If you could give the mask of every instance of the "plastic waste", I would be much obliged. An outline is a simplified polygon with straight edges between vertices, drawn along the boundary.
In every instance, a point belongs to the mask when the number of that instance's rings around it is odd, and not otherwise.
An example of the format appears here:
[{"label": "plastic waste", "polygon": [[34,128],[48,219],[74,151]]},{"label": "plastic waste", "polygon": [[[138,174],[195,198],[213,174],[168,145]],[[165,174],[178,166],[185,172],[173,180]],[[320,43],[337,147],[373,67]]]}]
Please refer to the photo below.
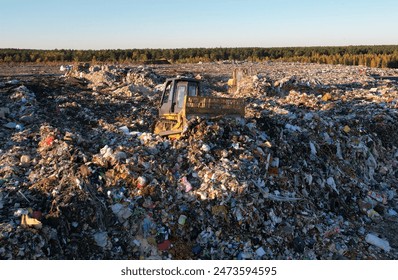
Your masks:
[{"label": "plastic waste", "polygon": [[164,251],[168,250],[170,249],[172,245],[170,240],[165,240],[161,243],[160,243],[157,245],[159,250]]},{"label": "plastic waste", "polygon": [[255,252],[260,258],[266,254],[265,249],[264,251],[263,247],[259,247]]},{"label": "plastic waste", "polygon": [[315,146],[313,142],[311,140],[310,142],[310,146],[311,154],[315,156],[317,153],[316,147]]},{"label": "plastic waste", "polygon": [[187,217],[186,215],[180,215],[178,221],[178,222],[180,225],[184,225],[186,221]]},{"label": "plastic waste", "polygon": [[370,244],[380,248],[387,252],[390,252],[391,248],[388,241],[380,238],[377,236],[373,234],[367,234],[365,238],[365,241]]},{"label": "plastic waste", "polygon": [[185,175],[181,180],[181,182],[184,187],[184,191],[187,192],[191,191],[192,190],[192,186],[191,184],[186,177]]},{"label": "plastic waste", "polygon": [[11,129],[16,129],[17,124],[14,122],[7,122],[9,123],[2,125],[5,127]]},{"label": "plastic waste", "polygon": [[125,134],[128,135],[130,135],[130,132],[127,126],[123,126],[119,127],[119,130]]},{"label": "plastic waste", "polygon": [[289,124],[288,124],[286,124],[285,127],[287,129],[294,132],[299,132],[303,130],[298,126]]},{"label": "plastic waste", "polygon": [[137,186],[138,188],[142,188],[146,186],[148,182],[146,178],[147,177],[141,176],[140,175],[137,179]]},{"label": "plastic waste", "polygon": [[144,238],[148,237],[150,234],[151,229],[155,226],[152,220],[148,217],[144,218],[142,226],[142,227]]},{"label": "plastic waste", "polygon": [[98,246],[103,248],[104,247],[107,245],[108,241],[108,236],[107,232],[98,232],[93,235],[95,241]]}]

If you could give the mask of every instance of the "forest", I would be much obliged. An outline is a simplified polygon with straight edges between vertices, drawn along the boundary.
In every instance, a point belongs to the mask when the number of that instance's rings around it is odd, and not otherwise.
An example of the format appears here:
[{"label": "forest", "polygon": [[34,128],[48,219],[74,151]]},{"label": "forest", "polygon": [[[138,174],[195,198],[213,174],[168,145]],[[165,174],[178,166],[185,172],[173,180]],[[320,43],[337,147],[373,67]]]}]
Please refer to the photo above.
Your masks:
[{"label": "forest", "polygon": [[81,62],[104,63],[155,63],[159,62],[174,63],[192,63],[205,62],[234,61],[250,61],[254,62],[271,61],[301,62],[327,64],[360,65],[371,67],[388,68],[398,68],[398,45],[376,45],[374,46],[344,46],[322,47],[296,47],[262,48],[255,47],[251,48],[190,48],[168,49],[120,49],[86,50],[57,49],[51,50],[23,49],[0,49],[0,63],[68,63]]}]

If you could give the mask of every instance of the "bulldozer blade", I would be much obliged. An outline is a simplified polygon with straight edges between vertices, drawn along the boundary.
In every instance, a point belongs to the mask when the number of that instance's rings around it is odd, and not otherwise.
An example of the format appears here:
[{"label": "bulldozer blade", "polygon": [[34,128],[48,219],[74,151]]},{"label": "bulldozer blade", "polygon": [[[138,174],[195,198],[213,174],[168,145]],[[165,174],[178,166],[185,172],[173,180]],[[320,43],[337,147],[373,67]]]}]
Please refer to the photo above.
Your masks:
[{"label": "bulldozer blade", "polygon": [[171,137],[169,136],[176,134],[181,135],[182,131],[183,130],[166,130],[168,131],[163,131],[159,133],[157,133],[161,136],[167,136]]},{"label": "bulldozer blade", "polygon": [[225,116],[240,116],[244,117],[245,113],[245,108],[244,99],[240,98],[228,98],[210,97],[206,97],[188,96],[186,102],[186,106],[185,111],[186,115],[193,115],[218,116],[220,115]]}]

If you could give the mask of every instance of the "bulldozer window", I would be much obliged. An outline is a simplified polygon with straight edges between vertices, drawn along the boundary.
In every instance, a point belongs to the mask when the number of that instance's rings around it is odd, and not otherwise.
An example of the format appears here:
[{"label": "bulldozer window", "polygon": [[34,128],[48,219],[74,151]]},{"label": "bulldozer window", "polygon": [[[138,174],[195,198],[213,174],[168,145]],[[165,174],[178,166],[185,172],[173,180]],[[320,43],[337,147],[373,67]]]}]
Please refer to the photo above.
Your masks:
[{"label": "bulldozer window", "polygon": [[190,84],[189,83],[188,92],[188,96],[196,96],[197,94],[196,89],[197,89],[196,85]]},{"label": "bulldozer window", "polygon": [[163,104],[167,103],[170,95],[172,85],[170,84],[172,83],[168,83],[166,86],[165,92],[163,97],[162,104]]},{"label": "bulldozer window", "polygon": [[186,86],[184,85],[179,85],[177,89],[177,104],[178,108],[182,108],[183,106],[184,98],[186,94]]}]

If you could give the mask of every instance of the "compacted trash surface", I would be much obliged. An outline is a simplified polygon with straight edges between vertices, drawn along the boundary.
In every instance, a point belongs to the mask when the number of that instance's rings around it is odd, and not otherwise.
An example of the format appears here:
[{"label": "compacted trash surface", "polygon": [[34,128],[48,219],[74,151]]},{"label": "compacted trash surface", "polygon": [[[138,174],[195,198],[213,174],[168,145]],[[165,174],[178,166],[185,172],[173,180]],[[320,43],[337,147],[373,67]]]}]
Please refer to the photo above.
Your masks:
[{"label": "compacted trash surface", "polygon": [[[0,259],[373,259],[398,259],[398,199],[398,96],[397,71],[356,66],[338,66],[311,64],[267,62],[263,63],[244,63],[238,66],[249,68],[251,72],[239,82],[236,91],[228,94],[227,83],[236,65],[215,63],[141,66],[137,65],[83,65],[61,68],[38,65],[28,66],[0,66]],[[179,75],[201,79],[203,94],[212,96],[245,98],[246,118],[192,118],[181,139],[173,140],[152,134],[152,126],[158,115],[157,110],[165,79]]]}]

